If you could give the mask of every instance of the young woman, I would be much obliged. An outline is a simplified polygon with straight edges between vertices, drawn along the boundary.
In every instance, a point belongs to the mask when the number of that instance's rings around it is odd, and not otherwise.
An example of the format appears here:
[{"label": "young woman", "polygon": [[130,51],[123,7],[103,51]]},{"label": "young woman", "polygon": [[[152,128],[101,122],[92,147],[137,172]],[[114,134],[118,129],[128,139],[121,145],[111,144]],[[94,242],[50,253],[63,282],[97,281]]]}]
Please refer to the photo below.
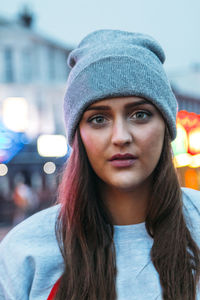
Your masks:
[{"label": "young woman", "polygon": [[17,226],[9,233],[0,246],[0,299],[5,300],[46,300],[139,300],[155,299],[174,300],[199,300],[200,296],[198,289],[200,272],[200,231],[199,227],[200,217],[200,192],[189,189],[180,188],[172,160],[171,141],[176,137],[176,119],[177,103],[163,68],[165,57],[163,50],[155,40],[146,35],[115,30],[100,30],[88,35],[69,56],[69,64],[72,69],[68,79],[64,105],[64,112],[68,139],[73,150],[65,169],[59,191],[58,204],[31,217]]}]

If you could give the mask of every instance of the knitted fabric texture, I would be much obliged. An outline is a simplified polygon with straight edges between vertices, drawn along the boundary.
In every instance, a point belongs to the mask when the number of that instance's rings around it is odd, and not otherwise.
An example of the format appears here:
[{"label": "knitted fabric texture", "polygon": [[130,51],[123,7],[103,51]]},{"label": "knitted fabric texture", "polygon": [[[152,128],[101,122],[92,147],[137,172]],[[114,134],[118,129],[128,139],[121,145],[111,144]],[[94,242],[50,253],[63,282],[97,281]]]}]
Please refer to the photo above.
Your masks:
[{"label": "knitted fabric texture", "polygon": [[163,67],[165,56],[164,52],[160,45],[150,36],[139,33],[134,33],[117,30],[100,30],[92,33],[85,37],[76,49],[71,52],[68,59],[68,65],[72,68],[68,78],[66,92],[64,100],[64,113],[67,135],[69,144],[72,145],[75,132],[84,111],[91,104],[101,99],[126,96],[136,96],[144,98],[148,100],[156,106],[161,113],[168,126],[172,141],[176,136],[176,124],[177,102]]}]

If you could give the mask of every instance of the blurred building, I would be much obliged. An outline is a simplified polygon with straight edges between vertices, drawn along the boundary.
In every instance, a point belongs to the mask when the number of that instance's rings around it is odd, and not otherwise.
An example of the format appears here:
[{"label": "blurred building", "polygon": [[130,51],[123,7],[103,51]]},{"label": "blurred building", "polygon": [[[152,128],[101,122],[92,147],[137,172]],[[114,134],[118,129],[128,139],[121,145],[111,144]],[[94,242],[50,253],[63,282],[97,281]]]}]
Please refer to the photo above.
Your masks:
[{"label": "blurred building", "polygon": [[[45,134],[50,135],[60,135],[64,134],[64,128],[62,108],[66,82],[69,71],[67,64],[67,58],[72,46],[64,45],[42,35],[34,29],[34,15],[25,8],[19,15],[16,20],[9,20],[0,16],[0,193],[3,197],[0,200],[0,207],[3,198],[9,198],[14,187],[19,180],[28,181],[31,186],[37,189],[43,189],[44,193],[48,186],[54,188],[57,180],[54,169],[62,165],[66,157],[47,156],[43,156],[38,153],[37,144],[38,137]],[[53,164],[50,169],[43,167],[49,162]],[[2,218],[0,213],[0,224]],[[26,178],[22,178],[24,173]]]},{"label": "blurred building", "polygon": [[33,15],[24,12],[17,21],[11,21],[0,17],[0,104],[5,99],[9,97],[21,97],[25,98],[30,109],[29,120],[28,133],[30,137],[34,137],[41,133],[48,133],[63,132],[63,127],[61,115],[61,110],[66,81],[69,70],[67,67],[67,56],[72,49],[68,46],[60,44],[39,34],[33,30]]},{"label": "blurred building", "polygon": [[195,63],[190,66],[186,68],[171,72],[169,74],[170,79],[175,90],[178,94],[180,94],[196,99],[199,103],[200,101],[200,63]]}]

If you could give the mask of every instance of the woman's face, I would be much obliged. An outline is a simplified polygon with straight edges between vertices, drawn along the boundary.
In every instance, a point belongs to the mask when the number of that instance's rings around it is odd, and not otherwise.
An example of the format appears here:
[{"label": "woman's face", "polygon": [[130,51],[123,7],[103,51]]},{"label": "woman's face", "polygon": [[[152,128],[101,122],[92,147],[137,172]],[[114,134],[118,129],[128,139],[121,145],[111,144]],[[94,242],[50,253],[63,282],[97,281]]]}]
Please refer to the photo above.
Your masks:
[{"label": "woman's face", "polygon": [[161,154],[165,131],[165,124],[161,115],[155,107],[145,99],[137,97],[118,97],[120,98],[105,99],[97,102],[89,106],[84,113],[80,123],[80,133],[88,158],[93,169],[99,178],[107,185],[120,189],[130,191],[148,181],[157,164]]}]

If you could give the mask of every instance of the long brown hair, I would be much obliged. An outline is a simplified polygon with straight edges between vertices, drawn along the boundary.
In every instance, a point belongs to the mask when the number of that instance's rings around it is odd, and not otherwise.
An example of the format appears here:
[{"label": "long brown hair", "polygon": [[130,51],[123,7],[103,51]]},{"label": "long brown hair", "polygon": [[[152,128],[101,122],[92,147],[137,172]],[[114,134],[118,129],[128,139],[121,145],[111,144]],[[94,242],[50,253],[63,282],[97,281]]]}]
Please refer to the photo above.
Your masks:
[{"label": "long brown hair", "polygon": [[[85,150],[81,140],[79,130],[77,130],[74,142],[72,154],[67,164],[59,190],[59,201],[61,205],[61,211],[56,226],[56,232],[58,241],[64,261],[64,272],[61,278],[60,285],[56,296],[56,300],[117,300],[116,289],[116,258],[113,237],[114,232],[110,214],[101,200],[97,188],[97,177],[89,164]],[[152,196],[150,200],[146,220],[146,227],[148,232],[154,240],[151,252],[152,261],[159,274],[164,300],[195,300],[197,283],[200,275],[200,252],[187,227],[184,218],[182,208],[182,194],[172,160],[171,147],[169,134],[166,127],[162,153],[154,174],[152,189]]]}]

